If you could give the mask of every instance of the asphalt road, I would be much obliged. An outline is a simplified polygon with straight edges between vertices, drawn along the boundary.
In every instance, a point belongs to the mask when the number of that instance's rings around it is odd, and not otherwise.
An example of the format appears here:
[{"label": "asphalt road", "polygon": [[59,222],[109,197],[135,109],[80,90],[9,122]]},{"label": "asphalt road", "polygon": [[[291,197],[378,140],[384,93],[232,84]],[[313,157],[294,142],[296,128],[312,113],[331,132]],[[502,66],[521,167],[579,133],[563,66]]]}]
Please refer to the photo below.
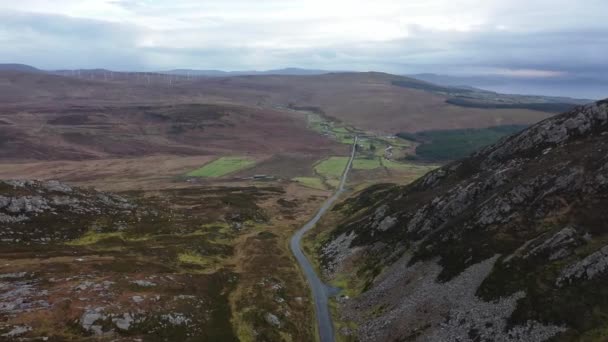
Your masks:
[{"label": "asphalt road", "polygon": [[316,225],[316,224],[325,213],[337,200],[344,191],[344,186],[351,168],[356,151],[357,137],[355,137],[350,158],[342,176],[338,189],[321,207],[314,217],[295,233],[291,240],[290,245],[291,249],[299,264],[308,282],[311,289],[315,305],[315,311],[317,319],[320,342],[334,342],[334,330],[328,303],[329,297],[337,294],[339,290],[331,287],[322,282],[322,281],[316,273],[314,268],[302,251],[301,246],[301,240],[304,234]]}]

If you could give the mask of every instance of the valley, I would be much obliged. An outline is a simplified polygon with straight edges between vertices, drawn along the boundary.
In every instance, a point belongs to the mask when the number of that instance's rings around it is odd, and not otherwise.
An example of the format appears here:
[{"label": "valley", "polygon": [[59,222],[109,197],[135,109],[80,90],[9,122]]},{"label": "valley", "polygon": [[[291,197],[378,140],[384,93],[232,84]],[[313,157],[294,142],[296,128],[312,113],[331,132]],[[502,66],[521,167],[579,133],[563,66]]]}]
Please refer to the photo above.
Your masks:
[{"label": "valley", "polygon": [[329,1],[285,0],[21,0],[0,2],[0,342],[607,342],[608,338],[608,34],[608,1],[426,0]]},{"label": "valley", "polygon": [[[217,102],[192,103],[192,98],[161,105],[152,102],[156,89],[136,100],[128,96],[139,88],[127,82],[112,85],[125,90],[102,101],[96,96],[75,97],[72,92],[106,91],[107,83],[38,75],[42,82],[28,83],[33,76],[8,74],[4,83],[18,89],[23,81],[35,90],[47,87],[58,94],[21,101],[27,95],[10,97],[7,92],[0,112],[2,139],[0,158],[0,178],[7,180],[2,187],[2,237],[0,251],[2,281],[0,334],[11,339],[46,337],[51,339],[130,340],[143,337],[147,340],[297,341],[314,340],[316,333],[313,299],[288,246],[290,238],[336,189],[355,135],[365,131],[307,110]],[[360,176],[351,186],[361,186],[371,172],[380,176],[377,181],[419,176],[427,170],[387,168],[381,164],[387,139],[370,136],[358,147],[355,172]],[[411,144],[403,140],[397,148],[404,154]],[[373,152],[369,145],[373,142],[378,146]]]},{"label": "valley", "polygon": [[[35,72],[0,71],[0,227],[0,335],[11,340],[27,339],[113,341],[315,341],[320,331],[328,342],[327,330],[316,323],[315,298],[293,252],[293,236],[304,237],[302,248],[315,270],[322,271],[323,263],[316,256],[333,233],[329,226],[341,226],[342,215],[358,215],[370,201],[351,196],[370,193],[371,199],[388,184],[402,187],[439,168],[447,159],[418,158],[417,150],[424,143],[404,133],[483,129],[505,124],[528,126],[553,115],[549,112],[518,108],[468,108],[447,103],[448,96],[417,81],[409,88],[404,77],[377,73],[342,73],[307,76],[248,76],[197,78],[140,73],[82,73],[80,77]],[[353,333],[355,319],[342,319],[339,312],[347,299],[367,289],[379,271],[373,264],[354,280],[343,274],[327,280],[342,291],[342,297],[329,300],[338,339]],[[499,137],[493,135],[483,142],[492,143]],[[435,143],[447,144],[434,135]]]}]

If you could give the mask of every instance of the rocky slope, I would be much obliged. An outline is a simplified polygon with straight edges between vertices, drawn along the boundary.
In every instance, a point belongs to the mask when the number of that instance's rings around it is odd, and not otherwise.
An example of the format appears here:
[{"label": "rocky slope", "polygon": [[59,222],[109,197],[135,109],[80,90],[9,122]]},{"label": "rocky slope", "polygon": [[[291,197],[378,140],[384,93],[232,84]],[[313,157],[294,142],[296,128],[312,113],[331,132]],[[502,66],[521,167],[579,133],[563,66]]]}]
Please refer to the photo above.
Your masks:
[{"label": "rocky slope", "polygon": [[608,279],[608,161],[608,101],[601,101],[546,120],[517,135],[509,137],[469,157],[432,172],[409,186],[381,185],[370,188],[337,206],[333,214],[341,223],[316,246],[324,271],[329,279],[347,279],[348,291],[355,298],[340,300],[341,320],[354,322],[341,332],[362,341],[541,341],[607,340],[608,289],[603,285]]},{"label": "rocky slope", "polygon": [[[254,266],[236,270],[237,242],[243,239],[249,245],[272,251],[273,258],[282,252],[274,246],[280,242],[272,233],[261,234],[256,228],[270,225],[268,217],[282,207],[277,201],[285,195],[279,187],[195,187],[147,192],[127,192],[120,195],[74,187],[56,181],[0,180],[0,341],[238,341],[236,331],[249,324],[262,340],[277,340],[279,333],[297,340],[307,340],[309,326],[292,324],[287,317],[303,321],[309,316],[302,291],[290,279],[297,279],[289,260],[264,261],[265,265],[287,268],[294,274],[256,267],[254,257],[247,261]],[[247,271],[251,269],[266,270],[250,281]],[[240,326],[233,325],[233,317],[240,313]],[[247,290],[240,298],[237,289],[246,284]],[[272,322],[264,321],[265,316],[272,317]]]}]

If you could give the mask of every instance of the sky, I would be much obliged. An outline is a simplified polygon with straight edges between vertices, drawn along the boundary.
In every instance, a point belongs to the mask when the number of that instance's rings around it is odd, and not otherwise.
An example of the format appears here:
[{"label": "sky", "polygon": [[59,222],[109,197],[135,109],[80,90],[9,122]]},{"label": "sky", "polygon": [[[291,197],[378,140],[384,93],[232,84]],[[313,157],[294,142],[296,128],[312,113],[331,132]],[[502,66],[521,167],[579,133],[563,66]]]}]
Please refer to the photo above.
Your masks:
[{"label": "sky", "polygon": [[0,0],[0,62],[18,62],[46,69],[100,68],[149,71],[179,68],[232,70],[262,70],[291,67],[331,70],[380,71],[402,74],[427,72],[453,74],[484,74],[526,78],[579,77],[608,77],[608,0],[261,0]]}]

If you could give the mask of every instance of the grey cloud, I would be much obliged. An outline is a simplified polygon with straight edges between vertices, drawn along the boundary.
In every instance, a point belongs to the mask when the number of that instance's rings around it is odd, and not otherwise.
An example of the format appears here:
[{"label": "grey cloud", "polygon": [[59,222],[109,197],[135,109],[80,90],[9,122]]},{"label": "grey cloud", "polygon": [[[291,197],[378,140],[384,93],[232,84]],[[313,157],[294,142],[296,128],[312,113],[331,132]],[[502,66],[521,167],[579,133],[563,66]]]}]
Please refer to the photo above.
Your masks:
[{"label": "grey cloud", "polygon": [[112,67],[116,69],[138,68],[142,66],[142,59],[135,47],[138,34],[136,27],[96,20],[74,18],[65,16],[18,12],[0,13],[0,54],[5,62],[19,61],[25,63],[29,63],[44,68],[65,68]]},{"label": "grey cloud", "polygon": [[[533,69],[558,71],[582,77],[608,77],[608,23],[598,22],[585,23],[584,18],[573,18],[561,30],[556,22],[548,29],[539,24],[523,33],[516,30],[497,30],[492,22],[468,32],[435,31],[413,26],[407,28],[408,38],[392,41],[316,42],[312,39],[297,49],[256,43],[264,39],[274,39],[273,32],[287,32],[295,26],[320,27],[324,23],[313,18],[259,22],[251,19],[244,23],[219,17],[199,17],[197,22],[189,22],[183,27],[160,29],[153,29],[100,20],[81,19],[65,16],[17,12],[0,12],[0,57],[7,62],[25,62],[44,68],[101,67],[117,69],[145,69],[149,70],[178,67],[232,69],[266,69],[291,66],[340,70],[376,70],[397,73],[437,72],[449,73],[478,72],[489,69]],[[127,9],[158,13],[162,8],[162,4],[143,1],[118,1],[113,2]],[[521,25],[534,26],[534,16],[518,15],[519,11],[502,13],[518,18],[516,22]],[[184,11],[197,6],[197,1],[186,1],[167,7]],[[232,0],[229,7],[245,8],[249,2],[242,0]],[[256,9],[286,6],[277,0]],[[153,44],[141,45],[142,39],[151,35],[156,38]],[[182,36],[186,47],[176,47]],[[196,34],[207,37],[197,43]],[[601,1],[594,1],[594,7],[603,6]],[[286,39],[280,33],[277,39]]]}]

